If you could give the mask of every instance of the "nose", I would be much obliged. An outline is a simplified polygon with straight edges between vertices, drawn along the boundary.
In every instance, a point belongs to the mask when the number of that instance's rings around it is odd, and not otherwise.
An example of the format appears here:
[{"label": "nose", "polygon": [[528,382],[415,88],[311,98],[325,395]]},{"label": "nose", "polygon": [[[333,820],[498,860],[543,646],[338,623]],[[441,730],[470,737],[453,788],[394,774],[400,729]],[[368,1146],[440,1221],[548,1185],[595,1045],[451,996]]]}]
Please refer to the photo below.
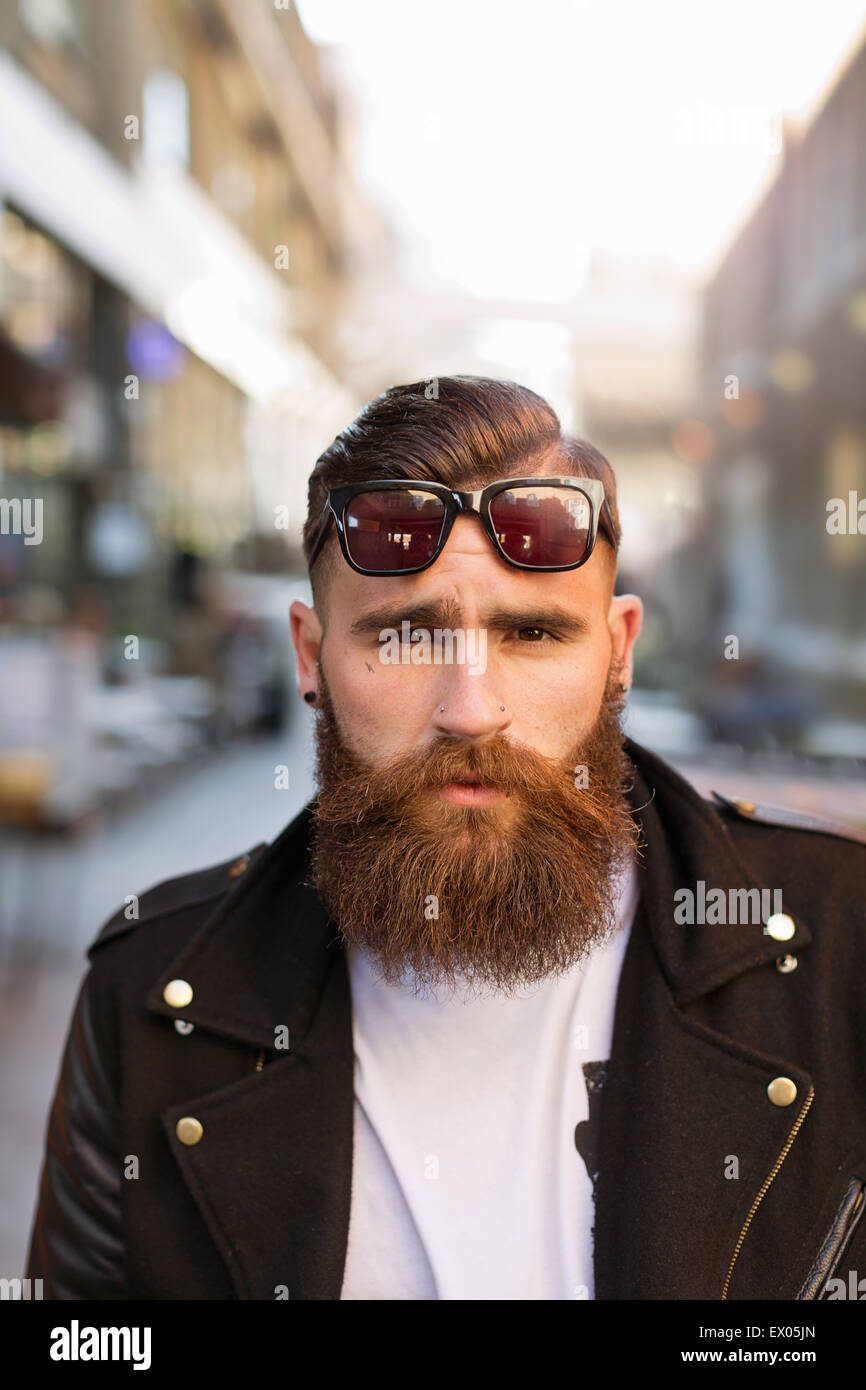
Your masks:
[{"label": "nose", "polygon": [[505,732],[512,724],[512,714],[505,701],[497,696],[486,673],[472,675],[467,665],[452,667],[447,680],[440,687],[440,695],[433,713],[433,727],[438,735],[477,741],[487,741]]}]

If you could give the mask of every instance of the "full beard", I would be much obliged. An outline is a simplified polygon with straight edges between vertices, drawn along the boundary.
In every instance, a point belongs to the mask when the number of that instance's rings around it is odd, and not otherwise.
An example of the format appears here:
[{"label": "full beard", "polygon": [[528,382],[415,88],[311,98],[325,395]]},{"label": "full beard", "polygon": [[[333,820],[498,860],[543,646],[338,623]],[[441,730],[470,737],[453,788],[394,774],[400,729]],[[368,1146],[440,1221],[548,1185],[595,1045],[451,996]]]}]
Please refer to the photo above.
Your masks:
[{"label": "full beard", "polygon": [[[626,796],[632,766],[623,746],[622,697],[613,672],[594,726],[566,759],[551,759],[500,735],[483,745],[448,737],[377,767],[364,764],[343,741],[324,677],[320,674],[316,735],[318,796],[314,802],[310,878],[345,942],[368,952],[388,983],[409,983],[415,990],[464,983],[509,994],[574,967],[616,930],[616,877],[635,853],[639,833]],[[468,777],[499,787],[508,801],[485,806],[459,805],[442,799],[434,790]]]}]

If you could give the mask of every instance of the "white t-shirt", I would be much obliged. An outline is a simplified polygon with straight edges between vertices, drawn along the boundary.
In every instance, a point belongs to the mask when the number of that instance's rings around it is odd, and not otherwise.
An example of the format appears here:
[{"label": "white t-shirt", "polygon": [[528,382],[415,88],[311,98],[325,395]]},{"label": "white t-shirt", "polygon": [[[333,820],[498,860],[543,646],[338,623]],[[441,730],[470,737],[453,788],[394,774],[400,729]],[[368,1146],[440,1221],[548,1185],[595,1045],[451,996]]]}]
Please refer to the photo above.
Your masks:
[{"label": "white t-shirt", "polygon": [[351,1209],[342,1300],[556,1300],[594,1297],[592,1237],[599,1107],[589,1114],[589,1094],[599,1097],[606,1079],[620,969],[639,894],[635,868],[631,864],[618,885],[618,929],[581,967],[521,991],[517,996],[441,991],[416,997],[408,987],[383,983],[365,951],[349,949],[355,1061],[355,1125]]}]

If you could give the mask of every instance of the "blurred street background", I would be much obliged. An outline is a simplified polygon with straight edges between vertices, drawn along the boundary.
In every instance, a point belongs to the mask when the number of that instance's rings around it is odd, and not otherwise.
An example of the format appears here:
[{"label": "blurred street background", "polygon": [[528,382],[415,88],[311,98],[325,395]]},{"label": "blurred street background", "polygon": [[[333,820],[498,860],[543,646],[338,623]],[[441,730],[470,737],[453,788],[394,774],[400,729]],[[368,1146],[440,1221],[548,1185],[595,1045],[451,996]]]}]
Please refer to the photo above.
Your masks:
[{"label": "blurred street background", "polygon": [[866,17],[855,0],[695,6],[680,0],[518,4],[444,0],[435,9],[376,0],[5,0],[0,7],[0,1244],[0,1277],[22,1273],[50,1098],[88,943],[128,894],[270,840],[313,795],[310,714],[296,694],[286,609],[309,594],[300,548],[308,476],[319,454],[368,400],[391,384],[462,372],[514,379],[548,397],[567,428],[595,442],[617,470],[623,531],[620,590],[640,592],[646,606],[628,732],[680,768],[699,788],[816,811],[866,827]]}]

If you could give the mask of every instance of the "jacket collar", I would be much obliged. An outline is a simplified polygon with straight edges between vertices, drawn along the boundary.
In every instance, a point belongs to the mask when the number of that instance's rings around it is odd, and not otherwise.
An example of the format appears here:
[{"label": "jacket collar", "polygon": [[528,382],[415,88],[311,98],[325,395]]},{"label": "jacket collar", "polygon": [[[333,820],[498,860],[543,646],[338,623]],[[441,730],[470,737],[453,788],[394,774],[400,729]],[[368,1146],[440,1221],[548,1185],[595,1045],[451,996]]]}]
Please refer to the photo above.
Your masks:
[{"label": "jacket collar", "polygon": [[[176,1019],[179,1011],[164,1001],[163,990],[170,980],[183,979],[193,987],[193,999],[183,1010],[183,1019],[258,1048],[274,1048],[275,1027],[288,1025],[292,1047],[303,1039],[312,1022],[331,962],[344,953],[339,932],[308,880],[312,802],[303,809],[272,844],[253,859],[250,868],[150,989],[146,1003],[152,1011]],[[719,813],[664,761],[632,741],[625,741],[635,772],[629,798],[642,833],[638,872],[642,895],[650,906],[649,925],[655,953],[677,1005],[683,1006],[748,969],[773,960],[784,951],[798,951],[812,940],[807,924],[785,905],[796,926],[795,936],[783,946],[763,932],[763,924],[683,925],[674,920],[676,890],[689,889],[697,894],[699,881],[728,895],[731,890],[774,889],[740,855]]]},{"label": "jacket collar", "polygon": [[637,872],[648,911],[650,934],[658,961],[677,1005],[684,1006],[745,971],[774,960],[781,954],[800,950],[812,940],[808,925],[785,903],[784,910],[794,921],[795,934],[783,945],[764,932],[764,923],[686,924],[675,921],[676,892],[686,889],[698,896],[701,881],[707,894],[714,888],[722,890],[728,904],[732,890],[767,890],[772,904],[772,891],[779,886],[765,881],[755,866],[742,858],[719,812],[667,763],[629,739],[625,745],[636,770],[630,800],[643,835]]},{"label": "jacket collar", "polygon": [[180,1011],[165,1001],[162,993],[170,980],[183,979],[193,989],[192,1001],[181,1010],[184,1020],[258,1048],[275,1048],[275,1028],[288,1026],[291,1049],[304,1039],[312,1023],[332,961],[343,952],[339,934],[314,888],[307,882],[312,811],[308,804],[275,840],[255,857],[239,881],[150,988],[146,1001],[149,1010],[176,1019]]}]

